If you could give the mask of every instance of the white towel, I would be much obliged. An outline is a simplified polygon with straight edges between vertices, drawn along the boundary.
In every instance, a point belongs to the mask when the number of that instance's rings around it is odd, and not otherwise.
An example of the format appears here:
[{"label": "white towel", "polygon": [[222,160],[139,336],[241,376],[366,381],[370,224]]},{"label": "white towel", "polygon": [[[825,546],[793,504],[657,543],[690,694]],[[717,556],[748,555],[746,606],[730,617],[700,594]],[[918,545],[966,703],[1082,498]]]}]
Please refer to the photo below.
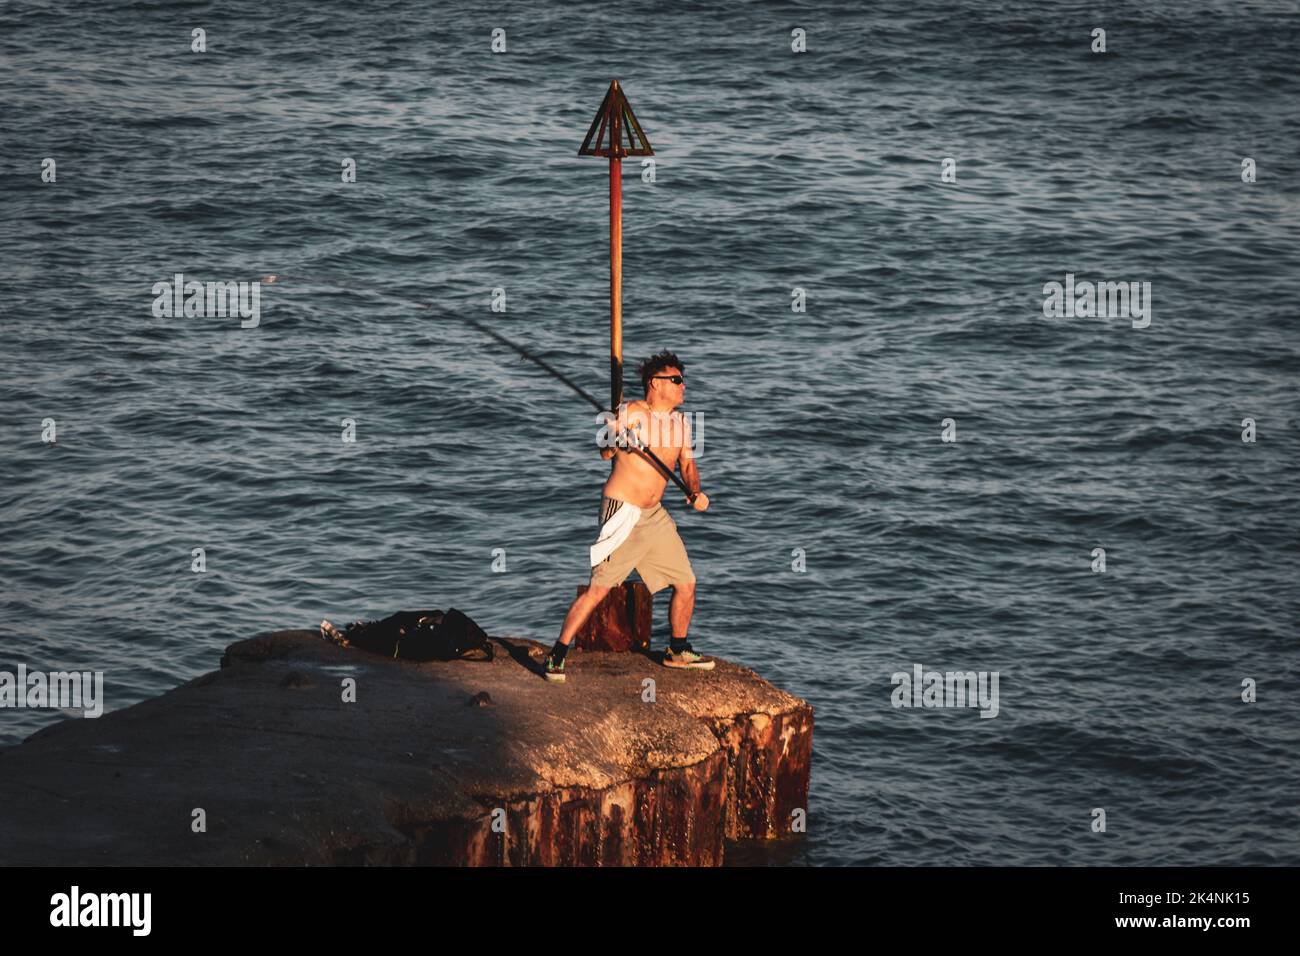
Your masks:
[{"label": "white towel", "polygon": [[642,513],[642,509],[624,501],[602,526],[596,543],[590,547],[591,566],[595,567],[624,542],[638,522]]}]

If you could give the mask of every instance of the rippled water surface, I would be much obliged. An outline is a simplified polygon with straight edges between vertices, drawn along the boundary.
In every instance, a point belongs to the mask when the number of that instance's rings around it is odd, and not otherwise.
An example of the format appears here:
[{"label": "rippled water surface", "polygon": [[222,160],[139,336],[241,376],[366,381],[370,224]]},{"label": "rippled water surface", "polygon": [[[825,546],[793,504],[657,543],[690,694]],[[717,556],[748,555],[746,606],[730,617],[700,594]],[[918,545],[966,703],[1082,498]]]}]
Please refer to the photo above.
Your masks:
[{"label": "rippled water surface", "polygon": [[[714,505],[699,515],[667,496],[699,577],[694,645],[751,667],[817,709],[808,835],[776,846],[732,848],[731,862],[946,864],[1299,864],[1296,694],[1300,556],[1297,79],[1300,19],[1293,4],[911,2],[904,4],[632,5],[436,7],[406,1],[368,4],[117,3],[92,18],[49,3],[0,7],[1,433],[0,667],[103,669],[109,708],[125,707],[215,667],[225,645],[259,631],[455,604],[495,632],[552,641],[584,567],[604,473],[583,402],[464,322],[471,315],[528,345],[599,395],[608,391],[608,164],[576,153],[611,78],[618,77],[657,153],[654,183],[625,163],[624,318],[627,359],[670,347],[687,363],[687,409],[704,415],[703,484]],[[258,328],[227,318],[154,318],[151,286],[177,272],[201,279],[311,276],[264,288]],[[1066,277],[1152,283],[1152,322],[1044,318],[1042,285]],[[1000,711],[894,709],[891,673],[925,669],[998,671]],[[15,743],[59,714],[0,711],[0,742]],[[666,592],[657,600],[656,645],[666,637]],[[942,158],[957,159],[957,183],[939,182]],[[189,51],[193,28],[206,29],[208,53]],[[1088,50],[1096,26],[1107,30],[1107,54]],[[807,30],[807,54],[790,52],[793,28]],[[342,158],[356,159],[357,183],[340,182]],[[1107,833],[1091,833],[1092,809],[1106,809]],[[1258,182],[1241,182],[1242,158],[1256,160]],[[489,52],[495,27],[506,30],[507,53]],[[57,182],[41,183],[43,158],[57,160]],[[190,571],[194,547],[206,549],[207,573]],[[1257,703],[1240,701],[1245,678],[1258,682]],[[505,548],[507,572],[492,573],[492,549]],[[507,312],[489,309],[495,287],[506,289]],[[45,418],[57,422],[57,444],[40,440]],[[1258,441],[1240,440],[1245,417],[1257,421]]]}]

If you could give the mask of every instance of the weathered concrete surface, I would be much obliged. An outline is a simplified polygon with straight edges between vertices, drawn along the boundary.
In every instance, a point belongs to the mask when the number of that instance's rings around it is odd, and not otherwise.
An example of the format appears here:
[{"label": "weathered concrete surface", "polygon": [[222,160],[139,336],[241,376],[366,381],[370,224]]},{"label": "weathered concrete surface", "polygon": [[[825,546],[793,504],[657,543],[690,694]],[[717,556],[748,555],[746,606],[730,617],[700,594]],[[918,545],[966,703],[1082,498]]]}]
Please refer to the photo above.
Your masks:
[{"label": "weathered concrete surface", "polygon": [[[0,752],[0,865],[253,865],[298,864],[715,865],[721,862],[724,836],[771,836],[790,832],[790,810],[806,806],[812,730],[812,708],[741,667],[720,660],[712,672],[668,669],[640,654],[572,651],[566,684],[548,684],[535,669],[544,647],[532,641],[498,637],[495,662],[406,663],[328,644],[312,631],[280,631],[230,645],[221,668],[152,700],[94,719],[68,719]],[[341,681],[356,679],[356,703],[342,702]],[[206,812],[206,833],[191,832],[195,808]],[[655,680],[656,703],[643,702],[643,678]]]}]

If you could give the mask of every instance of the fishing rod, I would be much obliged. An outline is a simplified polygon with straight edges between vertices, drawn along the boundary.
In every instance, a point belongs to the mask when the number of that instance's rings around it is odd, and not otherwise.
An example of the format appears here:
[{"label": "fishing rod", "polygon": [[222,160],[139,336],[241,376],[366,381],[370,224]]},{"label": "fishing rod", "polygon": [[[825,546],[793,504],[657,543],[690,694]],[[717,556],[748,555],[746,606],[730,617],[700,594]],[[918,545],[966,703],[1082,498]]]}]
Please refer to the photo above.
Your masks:
[{"label": "fishing rod", "polygon": [[[471,318],[465,318],[470,325],[535,363],[550,375],[570,388],[601,412],[606,411],[600,401],[564,374],[539,357],[492,329]],[[273,274],[262,276],[259,281],[268,285],[290,280],[300,280],[329,285],[342,289],[358,288],[420,308],[432,309],[433,305],[391,293],[382,287],[351,280],[345,283],[321,276]],[[618,438],[623,440],[624,444],[615,446],[630,451],[625,445],[630,444],[679,487],[691,504],[699,493],[691,492],[683,480],[634,434],[623,428],[619,428]]]}]

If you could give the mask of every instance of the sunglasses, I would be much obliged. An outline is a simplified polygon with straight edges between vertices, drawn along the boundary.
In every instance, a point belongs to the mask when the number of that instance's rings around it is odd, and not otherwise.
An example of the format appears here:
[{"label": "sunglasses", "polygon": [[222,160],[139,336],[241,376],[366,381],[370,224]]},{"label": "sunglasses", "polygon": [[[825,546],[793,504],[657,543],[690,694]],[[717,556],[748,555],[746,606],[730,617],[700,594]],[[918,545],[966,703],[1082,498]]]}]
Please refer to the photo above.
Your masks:
[{"label": "sunglasses", "polygon": [[655,379],[667,379],[674,384],[684,384],[684,377],[680,375],[657,375],[650,378]]}]

